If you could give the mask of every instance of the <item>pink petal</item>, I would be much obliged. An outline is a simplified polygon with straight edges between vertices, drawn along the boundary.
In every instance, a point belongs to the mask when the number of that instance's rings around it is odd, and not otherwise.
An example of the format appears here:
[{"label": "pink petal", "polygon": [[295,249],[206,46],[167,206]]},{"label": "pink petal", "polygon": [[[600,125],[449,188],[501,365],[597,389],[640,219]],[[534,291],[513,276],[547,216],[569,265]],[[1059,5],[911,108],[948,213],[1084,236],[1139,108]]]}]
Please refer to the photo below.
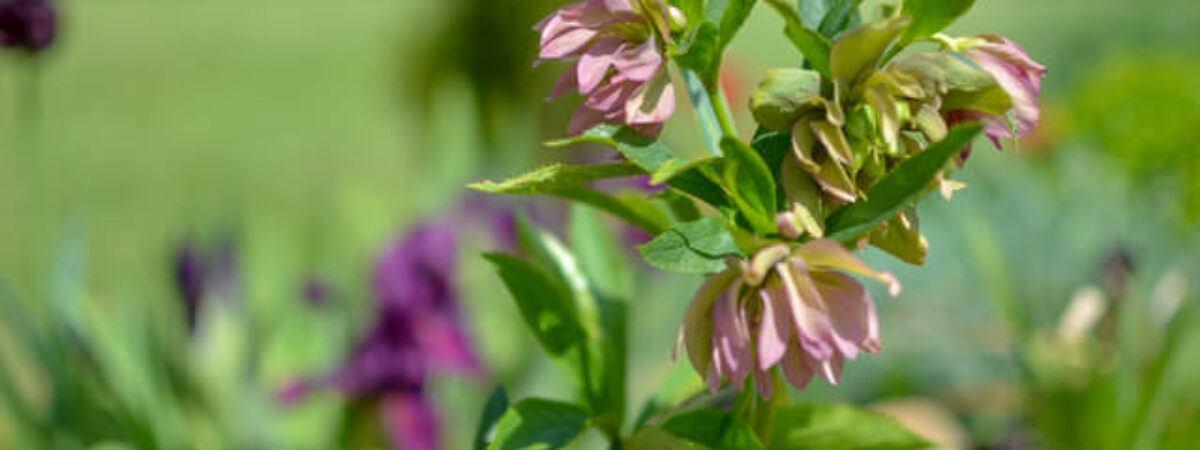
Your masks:
[{"label": "pink petal", "polygon": [[768,399],[773,395],[774,384],[769,369],[761,370],[756,369],[753,372],[754,381],[759,394],[761,397]]},{"label": "pink petal", "polygon": [[666,72],[662,71],[659,76],[654,77],[651,81],[643,85],[629,100],[625,106],[626,122],[631,125],[662,124],[675,112],[675,98],[674,91]]},{"label": "pink petal", "polygon": [[[840,337],[863,349],[877,353],[879,349],[879,334],[876,310],[869,294],[858,281],[842,273],[830,271],[819,271],[812,274],[815,284],[825,302],[833,326]],[[845,353],[846,357],[852,359],[856,356],[855,352]]]},{"label": "pink petal", "polygon": [[739,299],[734,295],[726,295],[718,299],[713,308],[713,345],[719,356],[720,363],[719,367],[724,375],[728,376],[732,384],[739,387],[743,384],[753,365],[750,333],[745,317],[745,310],[741,308]]},{"label": "pink petal", "polygon": [[577,76],[580,94],[589,94],[598,87],[605,78],[610,68],[614,65],[616,58],[614,54],[622,44],[622,39],[614,37],[599,39],[580,57],[577,66]]},{"label": "pink petal", "polygon": [[576,73],[577,71],[576,63],[567,69],[560,77],[555,84],[550,94],[545,100],[547,101],[551,101],[577,88],[578,84]]},{"label": "pink petal", "polygon": [[576,28],[567,31],[549,40],[542,45],[539,53],[539,60],[560,59],[576,55],[584,51],[585,47],[595,38],[599,35],[598,31],[585,28]]},{"label": "pink petal", "polygon": [[787,346],[791,339],[793,327],[788,311],[786,292],[783,289],[781,284],[759,292],[762,303],[761,322],[759,327],[758,346],[758,369],[767,370],[778,363],[783,357],[787,350]]},{"label": "pink petal", "polygon": [[806,361],[806,359],[798,346],[793,346],[788,351],[782,361],[781,366],[784,374],[789,383],[799,389],[804,389],[811,381],[814,375],[813,371]]},{"label": "pink petal", "polygon": [[438,419],[432,407],[420,393],[391,394],[381,402],[381,414],[385,429],[393,448],[408,450],[436,450],[440,448],[438,436]]},{"label": "pink petal", "polygon": [[653,39],[649,39],[639,45],[626,47],[614,54],[614,61],[616,69],[627,79],[642,82],[646,82],[656,75],[663,66],[663,58],[657,48],[657,42]]},{"label": "pink petal", "polygon": [[1031,132],[1036,128],[1040,114],[1038,99],[1040,92],[1040,79],[1027,77],[1022,69],[1009,63],[1005,59],[987,52],[976,50],[967,51],[968,56],[973,60],[983,69],[988,72],[1012,99],[1018,135],[1023,136]]},{"label": "pink petal", "polygon": [[841,354],[835,352],[830,359],[820,362],[819,367],[822,376],[833,385],[838,385],[844,366],[844,360]]},{"label": "pink petal", "polygon": [[802,261],[794,260],[794,262],[782,262],[777,265],[777,271],[787,294],[788,309],[792,316],[792,320],[800,347],[805,353],[819,359],[826,359],[834,352],[833,343],[833,331],[824,312],[813,308],[815,299],[819,299],[819,293],[815,290]]},{"label": "pink petal", "polygon": [[713,306],[717,299],[729,292],[731,284],[737,275],[734,271],[727,270],[710,277],[702,286],[696,294],[686,314],[681,328],[681,332],[688,356],[693,367],[698,373],[703,374],[709,373],[713,363],[712,355],[713,331]]},{"label": "pink petal", "polygon": [[837,242],[829,239],[820,239],[808,242],[795,251],[795,255],[815,268],[822,268],[842,270],[862,276],[872,278],[884,283],[887,287],[890,295],[897,296],[900,292],[900,285],[894,276],[887,272],[877,272],[868,266],[860,259]]},{"label": "pink petal", "polygon": [[595,126],[605,122],[604,112],[597,111],[589,108],[585,105],[581,105],[577,110],[572,119],[568,128],[568,133],[574,135],[578,135],[583,133]]},{"label": "pink petal", "polygon": [[[624,113],[623,108],[634,94],[637,88],[637,84],[630,82],[615,82],[602,86],[596,90],[585,100],[585,104],[588,108],[608,114],[615,113]],[[613,117],[605,117],[608,119],[613,119]]]}]

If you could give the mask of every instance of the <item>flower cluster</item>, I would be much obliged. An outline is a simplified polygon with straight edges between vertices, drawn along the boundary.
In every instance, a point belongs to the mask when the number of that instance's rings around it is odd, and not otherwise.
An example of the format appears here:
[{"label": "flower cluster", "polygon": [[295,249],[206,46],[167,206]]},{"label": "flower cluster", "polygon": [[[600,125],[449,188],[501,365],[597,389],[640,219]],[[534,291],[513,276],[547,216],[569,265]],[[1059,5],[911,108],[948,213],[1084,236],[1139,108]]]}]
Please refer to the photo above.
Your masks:
[{"label": "flower cluster", "polygon": [[817,373],[836,385],[846,359],[855,359],[860,351],[878,353],[880,348],[876,309],[870,296],[859,282],[841,271],[846,271],[885,282],[892,296],[899,294],[900,285],[890,273],[874,271],[836,242],[816,239],[794,249],[782,244],[765,248],[748,260],[741,260],[728,269],[709,278],[693,300],[681,331],[681,337],[694,368],[705,377],[714,392],[725,377],[735,386],[741,386],[751,374],[761,394],[770,398],[773,387],[769,372],[779,365],[790,384],[803,389]]},{"label": "flower cluster", "polygon": [[541,47],[537,64],[550,60],[572,59],[573,63],[556,84],[550,100],[573,90],[587,97],[572,119],[569,130],[573,134],[579,134],[601,123],[621,123],[629,125],[647,135],[657,135],[664,121],[673,114],[675,107],[675,94],[669,78],[663,48],[663,37],[669,38],[671,17],[680,17],[678,10],[661,2],[636,0],[631,4],[629,0],[588,0],[561,9],[551,14],[534,28],[541,33]]}]

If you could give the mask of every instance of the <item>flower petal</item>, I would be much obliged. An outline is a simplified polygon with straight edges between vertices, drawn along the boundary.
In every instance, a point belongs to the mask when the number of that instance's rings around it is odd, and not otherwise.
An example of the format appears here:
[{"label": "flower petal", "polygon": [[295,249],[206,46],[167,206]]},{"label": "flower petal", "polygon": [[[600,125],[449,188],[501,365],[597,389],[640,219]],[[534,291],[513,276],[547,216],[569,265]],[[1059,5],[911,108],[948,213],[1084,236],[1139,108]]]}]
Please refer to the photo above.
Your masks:
[{"label": "flower petal", "polygon": [[709,373],[713,365],[713,306],[719,297],[728,294],[731,284],[738,275],[734,270],[726,270],[709,278],[696,294],[686,314],[680,331],[688,356],[693,367],[701,375]]},{"label": "flower petal", "polygon": [[804,389],[813,379],[814,373],[811,367],[809,366],[803,353],[798,345],[793,345],[786,353],[781,363],[781,367],[787,381],[798,389]]},{"label": "flower petal", "polygon": [[436,450],[440,448],[438,436],[438,419],[432,407],[420,392],[391,395],[384,399],[381,405],[381,413],[385,428],[393,448],[409,450]]},{"label": "flower petal", "polygon": [[[828,271],[814,271],[812,277],[825,302],[831,321],[838,336],[867,351],[879,353],[879,337],[878,320],[875,306],[869,294],[857,280],[840,272]],[[844,355],[853,360],[857,355],[853,352]]]},{"label": "flower petal", "polygon": [[899,294],[901,288],[898,281],[893,275],[885,271],[875,271],[868,266],[852,253],[835,241],[828,239],[819,239],[807,243],[796,250],[794,256],[799,257],[815,268],[824,268],[842,270],[859,275],[875,279],[886,284],[889,292],[893,297]]},{"label": "flower petal", "polygon": [[794,330],[790,315],[788,314],[787,295],[780,283],[772,285],[759,292],[762,307],[758,338],[758,370],[767,370],[778,363],[784,356]]},{"label": "flower petal", "polygon": [[624,44],[620,38],[610,37],[598,40],[581,55],[576,68],[579,90],[581,94],[590,94],[599,86],[616,62],[615,52]]},{"label": "flower petal", "polygon": [[[713,306],[713,346],[717,351],[721,363],[719,367],[735,386],[742,386],[753,365],[752,357],[751,338],[748,325],[740,300],[736,295],[721,296]],[[739,286],[735,285],[731,291],[736,291]]]}]

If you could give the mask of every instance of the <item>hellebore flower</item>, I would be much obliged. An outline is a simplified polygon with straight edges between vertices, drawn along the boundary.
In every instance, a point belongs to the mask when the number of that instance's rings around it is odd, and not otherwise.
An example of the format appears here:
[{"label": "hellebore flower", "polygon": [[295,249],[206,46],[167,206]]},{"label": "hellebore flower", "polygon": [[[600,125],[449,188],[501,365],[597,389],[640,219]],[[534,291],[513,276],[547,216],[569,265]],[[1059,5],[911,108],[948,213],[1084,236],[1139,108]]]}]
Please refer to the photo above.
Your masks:
[{"label": "hellebore flower", "polygon": [[20,48],[32,52],[42,51],[54,41],[57,31],[57,14],[52,4],[44,0],[10,0],[0,2],[0,47]]},{"label": "hellebore flower", "polygon": [[434,367],[453,369],[473,374],[480,372],[480,364],[461,325],[458,305],[459,301],[454,278],[457,266],[458,231],[453,224],[436,222],[420,225],[386,251],[376,264],[374,279],[375,292],[383,308],[399,308],[412,312],[417,341]]},{"label": "hellebore flower", "polygon": [[534,28],[541,33],[539,59],[535,65],[548,60],[575,60],[573,64],[556,83],[549,100],[573,90],[587,97],[572,118],[568,133],[579,134],[600,123],[624,123],[647,135],[657,135],[662,125],[675,111],[675,95],[666,68],[661,39],[669,39],[671,17],[681,17],[680,11],[661,2],[637,0],[631,4],[629,0],[586,0],[563,8],[551,14]]},{"label": "hellebore flower", "polygon": [[997,148],[1001,148],[1001,139],[1012,139],[1029,134],[1036,128],[1039,120],[1040,110],[1038,102],[1041,90],[1041,81],[1047,72],[1046,67],[1032,60],[1020,45],[1006,38],[995,35],[982,35],[977,37],[981,43],[964,52],[976,65],[988,73],[1011,98],[1015,123],[1011,127],[1007,116],[993,115],[974,110],[953,111],[948,118],[948,122],[978,121],[984,124],[985,132]]},{"label": "hellebore flower", "polygon": [[871,297],[859,282],[841,271],[877,279],[887,284],[890,295],[898,295],[900,286],[890,273],[874,271],[835,241],[823,239],[809,242],[793,250],[782,244],[765,248],[749,260],[744,260],[711,277],[696,294],[681,330],[681,337],[693,366],[715,392],[724,377],[739,389],[748,376],[753,376],[759,391],[766,398],[773,394],[769,372],[775,366],[780,366],[786,379],[793,385],[803,390],[817,373],[836,385],[846,359],[855,359],[860,351],[879,353],[880,347],[876,310]]}]

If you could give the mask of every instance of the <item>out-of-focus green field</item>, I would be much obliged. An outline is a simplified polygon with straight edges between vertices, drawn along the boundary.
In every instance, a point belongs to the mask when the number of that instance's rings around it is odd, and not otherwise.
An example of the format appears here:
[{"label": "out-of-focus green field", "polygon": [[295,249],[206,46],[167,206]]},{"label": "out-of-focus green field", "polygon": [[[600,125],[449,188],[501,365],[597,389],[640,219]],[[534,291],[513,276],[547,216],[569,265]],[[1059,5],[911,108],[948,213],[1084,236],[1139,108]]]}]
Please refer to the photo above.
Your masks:
[{"label": "out-of-focus green field", "polygon": [[[245,251],[246,299],[251,314],[266,320],[298,301],[305,276],[315,273],[332,280],[360,317],[365,307],[370,264],[385,243],[418,218],[454,207],[469,180],[503,174],[483,162],[549,160],[554,151],[536,148],[484,148],[465,80],[447,73],[432,112],[419,107],[409,88],[425,50],[458,2],[426,0],[370,1],[61,1],[65,21],[60,43],[37,67],[38,116],[15,112],[30,88],[29,67],[0,58],[0,283],[33,305],[52,294],[56,259],[71,236],[85,236],[88,299],[105,305],[130,302],[161,316],[166,327],[177,310],[170,264],[173,249],[186,237],[235,230]],[[1121,79],[1104,78],[1106,73],[1127,69],[1134,84],[1142,77],[1180,85],[1184,113],[1200,104],[1200,3],[1188,1],[982,0],[952,31],[988,31],[1012,37],[1050,68],[1044,95],[1045,142],[1019,154],[994,152],[980,141],[962,178],[972,185],[951,203],[930,199],[922,225],[932,244],[928,266],[917,269],[871,254],[873,263],[896,271],[908,289],[898,300],[882,299],[885,353],[850,364],[844,390],[816,386],[808,396],[868,402],[883,396],[995,381],[1012,370],[997,355],[994,330],[1003,297],[1017,298],[1052,322],[1075,287],[1096,281],[1096,265],[1114,246],[1131,246],[1139,260],[1139,288],[1147,292],[1171,268],[1198,273],[1196,222],[1178,222],[1178,199],[1136,189],[1137,180],[1095,131],[1133,126],[1179,134],[1179,142],[1199,143],[1200,126],[1171,126],[1158,122],[1088,122],[1080,104],[1121,111]],[[548,364],[539,359],[498,282],[473,255],[466,255],[466,310],[486,357],[518,392],[552,392],[561,386]],[[631,405],[638,405],[672,366],[666,356],[695,279],[669,278],[648,271],[633,318]],[[795,52],[780,38],[781,21],[761,6],[734,44],[728,65],[742,102],[764,68],[795,64]],[[320,327],[294,330],[270,345],[279,363],[264,382],[278,382],[286,372],[317,370],[337,360],[345,336],[322,339]],[[437,388],[446,406],[451,448],[459,448],[489,385],[473,385],[465,396],[452,379]],[[678,148],[698,147],[699,139],[683,107],[665,135]],[[528,135],[564,128],[565,118],[530,113],[529,123],[548,122]],[[738,116],[743,135],[752,131],[747,113]],[[13,339],[0,328],[0,341]]]}]

